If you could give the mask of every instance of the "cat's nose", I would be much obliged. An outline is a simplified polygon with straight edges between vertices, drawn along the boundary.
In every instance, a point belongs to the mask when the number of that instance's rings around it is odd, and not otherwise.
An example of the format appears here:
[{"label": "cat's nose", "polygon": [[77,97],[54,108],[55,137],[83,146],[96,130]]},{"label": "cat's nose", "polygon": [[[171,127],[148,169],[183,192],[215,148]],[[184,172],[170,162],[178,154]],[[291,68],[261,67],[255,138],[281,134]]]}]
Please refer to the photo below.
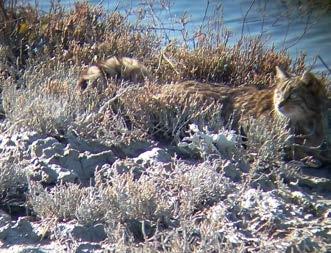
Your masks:
[{"label": "cat's nose", "polygon": [[278,109],[281,109],[283,106],[284,108],[285,102],[284,100],[282,101],[278,104]]}]

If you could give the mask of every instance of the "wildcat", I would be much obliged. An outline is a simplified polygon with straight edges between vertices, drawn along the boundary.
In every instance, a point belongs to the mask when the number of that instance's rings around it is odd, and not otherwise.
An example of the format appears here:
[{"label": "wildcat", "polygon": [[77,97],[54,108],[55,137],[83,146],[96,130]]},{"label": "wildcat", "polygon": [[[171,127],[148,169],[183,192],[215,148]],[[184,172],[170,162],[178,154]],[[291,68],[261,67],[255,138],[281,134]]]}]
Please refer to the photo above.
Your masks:
[{"label": "wildcat", "polygon": [[287,127],[292,135],[292,148],[289,152],[290,159],[301,159],[306,157],[313,156],[321,160],[331,161],[331,151],[326,147],[327,143],[327,117],[328,103],[327,90],[325,84],[310,72],[306,71],[300,76],[291,76],[280,68],[276,67],[275,85],[267,89],[259,90],[254,87],[239,87],[233,88],[222,85],[216,85],[201,83],[194,81],[186,81],[175,84],[163,86],[157,98],[164,103],[176,99],[179,104],[189,98],[206,102],[216,101],[222,105],[222,115],[225,119],[229,118],[233,115],[235,126],[247,124],[250,118],[264,119],[268,124],[267,128],[272,128],[274,121],[287,121]]},{"label": "wildcat", "polygon": [[[264,119],[267,123],[266,128],[272,128],[274,121],[286,121],[288,129],[292,135],[291,144],[292,151],[288,151],[290,159],[301,159],[306,157],[313,156],[321,160],[331,161],[331,153],[330,148],[326,147],[328,127],[327,115],[330,105],[325,84],[312,73],[307,71],[300,76],[291,76],[276,65],[275,85],[267,89],[259,90],[254,87],[237,87],[233,88],[223,85],[219,85],[189,81],[180,82],[175,84],[157,85],[153,97],[159,107],[156,110],[175,104],[179,106],[186,104],[190,100],[202,104],[215,102],[222,105],[222,117],[226,120],[232,117],[233,128],[246,125],[251,118]],[[107,78],[115,77],[136,82],[144,80],[149,74],[147,68],[135,59],[125,57],[121,58],[112,57],[107,60],[91,66],[86,70],[82,72],[78,84],[79,90],[85,90],[89,85],[96,86],[96,79],[102,79],[106,84]],[[136,104],[145,112],[141,103],[148,102],[148,89],[137,92],[128,93],[122,101],[125,108],[134,113]]]}]

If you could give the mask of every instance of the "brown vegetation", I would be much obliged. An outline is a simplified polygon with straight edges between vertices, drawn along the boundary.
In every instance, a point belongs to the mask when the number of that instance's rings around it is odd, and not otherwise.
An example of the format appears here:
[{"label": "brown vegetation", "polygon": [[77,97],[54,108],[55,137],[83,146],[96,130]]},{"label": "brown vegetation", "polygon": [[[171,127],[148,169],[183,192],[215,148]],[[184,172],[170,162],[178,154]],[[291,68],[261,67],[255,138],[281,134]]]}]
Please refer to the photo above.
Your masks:
[{"label": "brown vegetation", "polygon": [[[24,197],[21,205],[27,208],[29,214],[45,225],[44,236],[66,243],[73,238],[58,236],[57,223],[69,221],[89,226],[101,223],[107,230],[107,243],[120,252],[138,250],[149,251],[182,252],[198,251],[216,252],[277,251],[280,244],[300,250],[299,240],[304,247],[308,239],[318,243],[317,249],[325,249],[328,243],[321,230],[312,235],[312,221],[320,229],[328,215],[325,207],[313,204],[308,197],[293,194],[301,188],[296,183],[300,175],[297,166],[280,160],[284,138],[276,133],[284,130],[281,125],[275,125],[273,131],[267,131],[263,122],[250,119],[245,150],[240,141],[235,144],[235,154],[228,159],[214,154],[204,157],[193,151],[188,155],[180,152],[176,144],[182,141],[188,123],[195,123],[202,128],[208,126],[208,130],[216,132],[228,127],[222,114],[226,112],[218,103],[206,103],[210,100],[188,98],[179,107],[177,99],[168,99],[166,107],[159,96],[160,91],[172,87],[169,83],[191,80],[204,83],[221,83],[229,88],[248,86],[264,89],[272,88],[275,75],[274,67],[278,65],[288,72],[300,75],[304,72],[304,56],[292,61],[285,52],[278,52],[273,48],[266,48],[259,39],[244,39],[231,47],[225,43],[211,44],[206,39],[193,48],[174,42],[166,46],[154,30],[142,25],[142,20],[138,19],[136,24],[129,23],[127,18],[117,12],[105,13],[102,9],[78,2],[73,9],[68,12],[55,4],[49,13],[44,14],[31,7],[0,8],[0,21],[5,23],[0,30],[6,40],[0,41],[0,80],[5,119],[0,129],[1,133],[17,139],[17,145],[10,139],[1,143],[2,158],[0,176],[1,194],[10,197],[21,191],[28,196],[28,202]],[[104,61],[110,57],[133,57],[146,66],[152,75],[141,83],[107,80],[110,85],[104,86],[103,77],[82,94],[76,90],[82,68]],[[82,156],[93,156],[85,149],[79,153],[74,146],[78,143],[86,148],[88,143],[115,155],[116,162],[98,165],[85,184],[80,181],[53,185],[45,183],[49,178],[49,165],[62,169],[56,162],[62,159],[65,167],[68,157],[75,157],[79,162]],[[130,158],[138,155],[130,145],[142,142],[152,148],[165,138],[173,142],[169,147],[169,162],[159,164],[145,164]],[[24,134],[21,140],[16,133],[33,130],[28,144]],[[29,157],[33,152],[42,154],[32,162]],[[54,143],[47,147],[42,137],[50,138]],[[44,148],[36,149],[35,136]],[[40,178],[31,176],[36,170],[41,170]],[[2,199],[4,208],[12,199]],[[270,205],[277,206],[271,211]],[[48,154],[52,157],[41,157]]]}]

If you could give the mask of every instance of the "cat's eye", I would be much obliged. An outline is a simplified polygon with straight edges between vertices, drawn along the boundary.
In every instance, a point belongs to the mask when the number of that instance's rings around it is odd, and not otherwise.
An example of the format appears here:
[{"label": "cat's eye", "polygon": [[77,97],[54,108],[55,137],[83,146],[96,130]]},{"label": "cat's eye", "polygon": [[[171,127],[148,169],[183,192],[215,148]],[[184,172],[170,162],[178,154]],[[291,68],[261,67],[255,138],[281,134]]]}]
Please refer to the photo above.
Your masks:
[{"label": "cat's eye", "polygon": [[291,99],[297,99],[299,97],[297,93],[293,93],[289,95],[288,98]]}]

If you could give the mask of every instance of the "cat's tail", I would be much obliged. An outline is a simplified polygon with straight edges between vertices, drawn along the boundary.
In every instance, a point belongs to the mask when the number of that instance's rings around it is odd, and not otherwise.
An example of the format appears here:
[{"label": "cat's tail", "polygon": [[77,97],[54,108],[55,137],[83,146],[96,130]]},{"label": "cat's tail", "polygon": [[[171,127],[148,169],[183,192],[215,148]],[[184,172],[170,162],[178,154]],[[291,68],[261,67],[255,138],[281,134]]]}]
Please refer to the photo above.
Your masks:
[{"label": "cat's tail", "polygon": [[111,57],[111,58],[91,66],[87,69],[82,72],[79,80],[77,84],[80,89],[85,90],[90,84],[95,87],[96,80],[99,78],[104,78],[105,80],[108,78],[117,78],[133,82],[140,82],[149,76],[149,72],[147,68],[141,63],[137,60],[132,58],[125,57],[119,58],[115,57]]}]

